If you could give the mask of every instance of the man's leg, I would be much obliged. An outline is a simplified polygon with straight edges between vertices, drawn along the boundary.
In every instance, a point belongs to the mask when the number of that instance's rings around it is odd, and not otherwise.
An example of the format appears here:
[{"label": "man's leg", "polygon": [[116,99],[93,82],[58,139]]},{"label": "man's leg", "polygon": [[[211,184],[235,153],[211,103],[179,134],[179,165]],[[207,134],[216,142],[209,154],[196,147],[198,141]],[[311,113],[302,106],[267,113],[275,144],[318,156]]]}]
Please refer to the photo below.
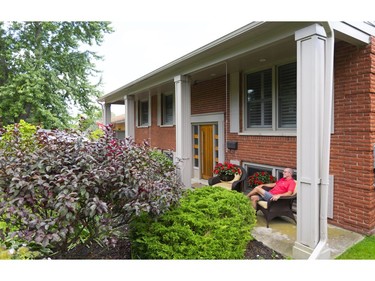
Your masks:
[{"label": "man's leg", "polygon": [[258,195],[252,195],[250,198],[250,199],[252,203],[253,208],[256,209],[257,202],[260,200],[260,196]]},{"label": "man's leg", "polygon": [[257,203],[260,199],[260,194],[263,198],[265,194],[265,191],[262,187],[258,186],[257,186],[247,195],[250,199],[252,203],[252,207],[253,206],[255,210],[256,208]]},{"label": "man's leg", "polygon": [[259,195],[263,196],[265,194],[265,190],[261,187],[260,186],[256,186],[251,192],[249,192],[247,196],[250,198],[251,196],[255,195]]}]

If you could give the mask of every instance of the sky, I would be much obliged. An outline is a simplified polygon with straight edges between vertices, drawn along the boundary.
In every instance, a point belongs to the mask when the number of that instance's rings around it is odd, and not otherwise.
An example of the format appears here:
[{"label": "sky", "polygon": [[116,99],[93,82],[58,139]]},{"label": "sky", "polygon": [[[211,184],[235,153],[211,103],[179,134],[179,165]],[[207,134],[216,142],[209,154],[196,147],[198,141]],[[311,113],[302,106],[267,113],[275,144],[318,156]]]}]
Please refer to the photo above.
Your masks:
[{"label": "sky", "polygon": [[[374,9],[364,9],[364,5],[353,5],[352,0],[350,6],[345,5],[346,0],[340,1],[340,5],[334,4],[324,0],[307,1],[295,0],[264,0],[260,1],[240,0],[221,1],[217,0],[140,0],[132,1],[110,0],[66,0],[62,1],[40,0],[14,0],[2,5],[0,12],[0,20],[100,20],[111,21],[115,31],[111,34],[106,34],[103,44],[95,49],[105,60],[97,62],[97,69],[102,70],[103,94],[107,94],[116,89],[229,33],[253,21],[262,20],[340,20],[344,19],[361,20],[374,20]],[[375,1],[359,0],[355,3],[371,3]]]},{"label": "sky", "polygon": [[106,94],[172,61],[181,57],[190,52],[219,38],[236,29],[246,25],[250,21],[242,19],[237,19],[228,24],[221,22],[211,22],[204,20],[189,22],[147,21],[136,21],[132,22],[120,21],[111,22],[116,32],[105,36],[106,38],[102,46],[98,48],[98,53],[104,56],[105,60],[98,62],[98,68],[104,69],[103,78],[103,89]]},{"label": "sky", "polygon": [[[102,55],[104,59],[97,62],[97,68],[103,70],[102,77],[102,89],[104,94],[111,92],[138,78],[187,54],[249,23],[249,19],[245,18],[236,18],[228,22],[220,19],[212,20],[208,18],[195,19],[194,21],[181,19],[170,19],[161,17],[160,19],[156,18],[113,21],[114,32],[105,36],[105,40],[101,46],[96,48],[99,55]],[[115,105],[111,107],[113,112],[117,115],[124,112],[123,106],[117,106]]]}]

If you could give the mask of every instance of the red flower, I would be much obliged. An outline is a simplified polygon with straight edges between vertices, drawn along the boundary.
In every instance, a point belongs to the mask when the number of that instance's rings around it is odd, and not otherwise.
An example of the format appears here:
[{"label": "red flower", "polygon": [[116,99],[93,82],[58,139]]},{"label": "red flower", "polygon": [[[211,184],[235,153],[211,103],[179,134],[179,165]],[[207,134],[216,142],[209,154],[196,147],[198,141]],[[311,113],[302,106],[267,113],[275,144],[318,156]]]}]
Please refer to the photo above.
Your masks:
[{"label": "red flower", "polygon": [[214,168],[213,173],[217,175],[232,175],[239,174],[240,172],[240,168],[233,164],[228,162],[223,162],[225,163],[218,163]]},{"label": "red flower", "polygon": [[252,175],[253,176],[248,177],[248,181],[249,185],[250,188],[254,188],[256,186],[261,184],[272,183],[276,182],[276,178],[268,173],[269,172],[257,172]]}]

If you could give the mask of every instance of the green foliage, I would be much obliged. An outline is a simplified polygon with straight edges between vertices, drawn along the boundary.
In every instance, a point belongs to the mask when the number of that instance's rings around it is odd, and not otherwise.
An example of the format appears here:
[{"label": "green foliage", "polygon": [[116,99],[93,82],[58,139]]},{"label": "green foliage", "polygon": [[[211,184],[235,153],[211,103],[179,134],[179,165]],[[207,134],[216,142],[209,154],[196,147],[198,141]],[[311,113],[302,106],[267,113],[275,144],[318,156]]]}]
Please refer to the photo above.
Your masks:
[{"label": "green foliage", "polygon": [[26,244],[21,242],[15,237],[11,238],[12,237],[7,237],[6,239],[2,238],[0,241],[0,260],[9,259],[17,259],[26,260],[40,258],[42,257],[42,253],[36,250],[34,250]]},{"label": "green foliage", "polygon": [[18,229],[14,226],[9,224],[4,220],[0,222],[0,260],[7,259],[33,259],[41,257],[42,255],[40,252],[32,250],[32,248],[28,246],[16,237],[12,237],[9,235],[5,235]]},{"label": "green foliage", "polygon": [[173,167],[173,163],[172,158],[160,151],[156,149],[152,150],[151,150],[150,154],[151,158],[152,159],[157,162],[160,163],[160,166],[166,168],[166,169],[170,169]]},{"label": "green foliage", "polygon": [[95,67],[95,61],[102,59],[90,48],[95,45],[102,45],[104,34],[113,32],[109,22],[0,22],[0,113],[4,125],[20,122],[21,118],[30,123],[41,125],[45,128],[64,128],[68,126],[71,119],[69,111],[69,106],[74,105],[84,113],[92,112],[96,107],[95,98],[99,96],[101,92],[96,87],[101,83],[93,84],[92,79],[98,72]]},{"label": "green foliage", "polygon": [[97,111],[93,111],[89,116],[79,115],[77,117],[77,125],[73,125],[72,128],[78,130],[84,134],[91,140],[95,141],[104,136],[104,131],[97,126],[96,122],[97,120],[101,120],[101,116],[102,114],[101,110],[95,110]]},{"label": "green foliage", "polygon": [[37,129],[37,127],[28,123],[21,119],[20,123],[6,126],[1,130],[0,149],[4,149],[6,151],[14,150],[14,147],[7,146],[8,143],[12,143],[12,144],[17,146],[17,151],[24,151],[29,152],[33,151],[36,147],[35,136]]},{"label": "green foliage", "polygon": [[0,246],[0,260],[16,259],[19,260],[27,260],[39,258],[41,257],[41,253],[34,251],[30,250],[27,246],[20,246],[19,248],[15,249],[13,248],[9,249],[4,246]]},{"label": "green foliage", "polygon": [[92,140],[94,141],[99,139],[104,136],[104,131],[100,129],[97,129],[89,133],[89,137],[91,141]]},{"label": "green foliage", "polygon": [[367,236],[361,241],[353,246],[347,250],[342,254],[335,259],[344,260],[374,260],[375,258],[375,236]]},{"label": "green foliage", "polygon": [[248,242],[252,239],[250,232],[256,222],[255,212],[246,196],[234,191],[229,191],[219,187],[204,187],[187,191],[181,200],[179,205],[155,220],[146,214],[138,218],[132,223],[132,233],[131,237],[132,243],[133,258],[148,259],[243,259]]},{"label": "green foliage", "polygon": [[166,167],[151,157],[151,148],[145,144],[137,145],[129,140],[115,139],[113,130],[108,126],[103,137],[94,142],[89,141],[77,133],[64,131],[39,132],[35,135],[38,145],[31,153],[19,153],[15,138],[4,139],[5,145],[12,151],[0,155],[0,222],[5,222],[13,228],[5,231],[3,236],[16,238],[20,243],[24,243],[41,252],[65,253],[77,244],[98,241],[104,244],[115,244],[118,237],[126,235],[122,230],[133,218],[143,212],[147,212],[156,217],[178,202],[182,192],[182,186],[178,178],[175,167]]}]

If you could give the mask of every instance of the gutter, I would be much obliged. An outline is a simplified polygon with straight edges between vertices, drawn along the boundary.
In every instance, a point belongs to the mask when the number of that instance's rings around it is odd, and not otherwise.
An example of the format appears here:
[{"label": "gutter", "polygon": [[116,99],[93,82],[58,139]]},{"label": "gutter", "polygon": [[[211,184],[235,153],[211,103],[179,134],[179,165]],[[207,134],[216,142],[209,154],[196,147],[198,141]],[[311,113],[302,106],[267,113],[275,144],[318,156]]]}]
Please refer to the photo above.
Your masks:
[{"label": "gutter", "polygon": [[320,188],[319,233],[320,231],[319,241],[309,258],[312,260],[326,258],[324,252],[326,249],[328,239],[327,226],[328,204],[329,173],[330,155],[330,141],[331,129],[332,107],[333,80],[334,60],[334,32],[330,22],[324,22],[323,25],[327,35],[326,47],[325,86],[325,91],[323,101],[322,138],[322,144],[321,157],[322,161],[320,169],[321,181]]}]

